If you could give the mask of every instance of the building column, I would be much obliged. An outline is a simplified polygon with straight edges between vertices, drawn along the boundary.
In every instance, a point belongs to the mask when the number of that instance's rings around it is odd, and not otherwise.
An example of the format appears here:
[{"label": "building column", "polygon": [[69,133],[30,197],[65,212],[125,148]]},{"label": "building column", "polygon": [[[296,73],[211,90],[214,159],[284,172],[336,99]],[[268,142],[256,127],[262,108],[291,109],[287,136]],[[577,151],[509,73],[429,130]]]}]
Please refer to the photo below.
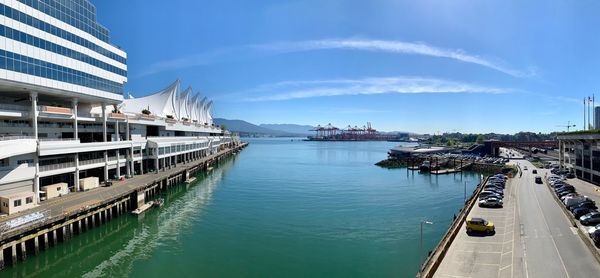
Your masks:
[{"label": "building column", "polygon": [[106,104],[104,103],[102,103],[102,112],[103,130],[103,142],[107,142],[107,121],[106,108]]},{"label": "building column", "polygon": [[79,170],[79,162],[78,153],[77,153],[73,156],[75,156],[75,168],[74,179],[75,190],[76,192],[80,191],[80,183],[79,179],[80,175]]},{"label": "building column", "polygon": [[115,137],[115,141],[122,141],[120,140],[119,125],[119,121],[117,120],[115,120],[115,124],[114,126],[115,132],[114,130]]},{"label": "building column", "polygon": [[35,170],[33,184],[34,188],[33,188],[35,199],[36,204],[40,204],[40,199],[39,168],[39,154],[38,121],[38,117],[39,113],[38,108],[38,96],[37,92],[30,92],[31,108],[31,118],[33,130],[33,137],[38,140],[36,153],[34,154],[34,158]]},{"label": "building column", "polygon": [[74,123],[73,121],[74,131],[74,136],[73,138],[77,140],[78,138],[78,101],[76,98],[72,100],[73,104],[73,115]]},{"label": "building column", "polygon": [[157,174],[159,170],[159,160],[157,157],[155,160],[155,170]]},{"label": "building column", "polygon": [[108,151],[104,151],[105,164],[104,169],[104,175],[105,183],[107,182],[109,177],[108,174]]},{"label": "building column", "polygon": [[117,179],[119,179],[121,175],[120,170],[120,152],[119,154],[120,149],[117,149],[116,152],[116,163],[117,161],[116,167],[116,171]]}]

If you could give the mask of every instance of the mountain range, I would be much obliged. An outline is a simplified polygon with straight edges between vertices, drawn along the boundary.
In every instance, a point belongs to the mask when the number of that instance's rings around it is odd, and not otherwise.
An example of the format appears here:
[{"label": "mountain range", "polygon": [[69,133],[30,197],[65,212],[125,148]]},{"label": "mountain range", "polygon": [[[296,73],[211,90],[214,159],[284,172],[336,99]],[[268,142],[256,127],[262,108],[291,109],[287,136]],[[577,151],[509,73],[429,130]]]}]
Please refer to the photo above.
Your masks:
[{"label": "mountain range", "polygon": [[304,137],[311,134],[312,126],[305,125],[285,124],[265,124],[257,125],[241,120],[232,120],[220,118],[212,119],[216,125],[223,125],[230,131],[239,133],[242,136],[249,136],[294,137],[300,136]]}]

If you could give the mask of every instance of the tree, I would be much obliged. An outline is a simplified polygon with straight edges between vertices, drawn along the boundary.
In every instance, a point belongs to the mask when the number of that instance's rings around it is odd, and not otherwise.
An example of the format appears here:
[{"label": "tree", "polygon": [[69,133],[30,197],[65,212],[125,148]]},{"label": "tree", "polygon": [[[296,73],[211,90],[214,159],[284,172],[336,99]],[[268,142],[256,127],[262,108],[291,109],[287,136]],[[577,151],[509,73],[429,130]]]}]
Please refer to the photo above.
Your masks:
[{"label": "tree", "polygon": [[476,142],[479,144],[483,144],[483,143],[486,139],[487,138],[483,135],[481,134],[477,136]]},{"label": "tree", "polygon": [[222,131],[225,131],[226,129],[226,127],[223,123],[220,127]]}]

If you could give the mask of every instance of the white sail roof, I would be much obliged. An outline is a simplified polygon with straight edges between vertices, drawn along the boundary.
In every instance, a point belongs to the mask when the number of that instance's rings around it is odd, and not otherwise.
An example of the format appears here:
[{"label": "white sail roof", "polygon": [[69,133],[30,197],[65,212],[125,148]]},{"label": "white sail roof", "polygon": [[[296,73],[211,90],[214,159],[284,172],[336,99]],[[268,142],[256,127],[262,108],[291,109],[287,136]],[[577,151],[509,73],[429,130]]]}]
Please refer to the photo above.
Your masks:
[{"label": "white sail roof", "polygon": [[201,101],[198,106],[198,122],[202,124],[207,123],[206,119],[204,116],[204,112],[205,106],[207,102],[207,98],[205,96]]},{"label": "white sail roof", "polygon": [[122,112],[139,114],[142,110],[147,109],[154,115],[165,117],[168,115],[177,116],[179,107],[177,101],[177,97],[180,86],[180,81],[176,80],[173,84],[162,90],[148,96],[139,98],[129,99],[124,99],[122,108]]},{"label": "white sail roof", "polygon": [[191,86],[190,86],[179,95],[178,102],[178,109],[177,118],[181,120],[183,118],[191,119],[190,118],[190,114],[188,110],[189,103],[190,97],[192,90]]},{"label": "white sail roof", "polygon": [[199,98],[200,94],[198,93],[192,97],[189,103],[189,107],[190,121],[195,121],[199,122],[198,115],[198,110]]},{"label": "white sail roof", "polygon": [[211,100],[206,106],[205,110],[204,110],[206,122],[207,123],[210,125],[214,124],[213,123],[212,114],[213,101]]}]

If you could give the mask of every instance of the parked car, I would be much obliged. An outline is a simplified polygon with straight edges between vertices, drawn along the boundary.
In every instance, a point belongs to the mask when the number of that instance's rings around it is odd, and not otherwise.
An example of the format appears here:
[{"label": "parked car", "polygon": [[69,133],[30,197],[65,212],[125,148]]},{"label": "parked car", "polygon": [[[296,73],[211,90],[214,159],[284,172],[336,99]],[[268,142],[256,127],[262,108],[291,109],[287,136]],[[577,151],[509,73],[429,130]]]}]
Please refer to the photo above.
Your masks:
[{"label": "parked car", "polygon": [[555,188],[555,192],[559,192],[558,191],[569,189],[574,190],[576,189],[572,186],[570,185],[565,185],[563,186],[557,187]]},{"label": "parked car", "polygon": [[559,198],[567,195],[573,193],[577,193],[573,190],[566,190],[562,191],[558,193],[557,194],[557,195]]},{"label": "parked car", "polygon": [[600,224],[597,224],[596,226],[588,228],[588,233],[591,237],[592,235],[595,231],[600,230]]},{"label": "parked car", "polygon": [[600,212],[596,211],[592,212],[591,212],[585,215],[580,218],[580,222],[584,225],[591,225],[600,224]]},{"label": "parked car", "polygon": [[590,236],[592,239],[595,245],[598,246],[600,245],[600,230],[597,230],[593,232]]},{"label": "parked car", "polygon": [[568,199],[565,203],[566,208],[569,209],[570,209],[575,206],[583,202],[590,200],[590,199],[584,196],[578,196],[580,197]]},{"label": "parked car", "polygon": [[466,221],[466,227],[467,233],[478,232],[482,232],[490,234],[495,232],[495,227],[493,223],[486,220],[482,218],[468,218]]},{"label": "parked car", "polygon": [[566,205],[566,202],[571,199],[579,197],[583,197],[584,196],[580,196],[577,192],[572,192],[574,193],[570,193],[561,197],[560,198],[561,202]]},{"label": "parked car", "polygon": [[500,195],[494,192],[489,192],[489,191],[487,192],[481,192],[479,195],[479,200],[485,199],[489,197],[495,197],[499,199],[500,199],[504,198]]},{"label": "parked car", "polygon": [[501,196],[504,196],[504,194],[502,190],[495,189],[491,188],[486,188],[481,192],[490,192],[495,193]]},{"label": "parked car", "polygon": [[571,207],[570,210],[573,211],[574,209],[581,208],[598,209],[593,201],[586,200]]},{"label": "parked car", "polygon": [[596,211],[595,209],[583,207],[579,207],[572,210],[572,213],[575,219],[578,219],[584,215],[585,215],[591,212]]},{"label": "parked car", "polygon": [[488,197],[488,198],[481,200],[479,200],[479,206],[482,207],[502,207],[503,205],[503,203],[502,199],[500,199],[493,197]]}]

